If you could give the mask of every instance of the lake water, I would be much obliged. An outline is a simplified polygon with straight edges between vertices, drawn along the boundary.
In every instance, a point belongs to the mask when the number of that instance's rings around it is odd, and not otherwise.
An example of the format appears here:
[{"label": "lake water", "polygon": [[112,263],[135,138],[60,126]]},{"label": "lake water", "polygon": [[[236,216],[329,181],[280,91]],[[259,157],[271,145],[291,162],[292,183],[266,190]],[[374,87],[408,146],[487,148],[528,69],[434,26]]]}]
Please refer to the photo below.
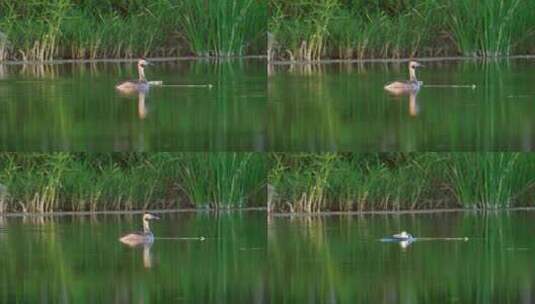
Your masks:
[{"label": "lake water", "polygon": [[[276,151],[494,151],[535,151],[535,88],[535,59],[516,59],[484,62],[480,61],[445,61],[423,62],[427,67],[417,70],[417,77],[424,82],[424,87],[414,96],[391,96],[382,88],[388,81],[408,79],[407,63],[329,63],[313,65],[299,65],[279,64],[271,66],[268,81],[269,110],[268,135],[270,148]],[[426,87],[425,85],[469,85],[476,84],[476,88]]]},{"label": "lake water", "polygon": [[267,102],[265,60],[247,60],[201,61],[179,61],[157,62],[145,70],[148,80],[161,80],[166,84],[190,85],[195,84],[213,84],[211,89],[204,87],[152,87],[147,95],[122,96],[113,87],[122,80],[137,78],[136,63],[110,63],[56,64],[0,65],[0,149],[4,151],[167,151],[255,151],[264,149],[265,139],[266,103]]},{"label": "lake water", "polygon": [[[517,211],[481,214],[467,212],[463,213],[345,216],[299,217],[292,219],[288,217],[276,217],[271,219],[268,226],[269,283],[272,303],[533,303],[535,299],[535,241],[532,224],[535,220],[535,212]],[[469,237],[469,241],[423,240],[414,242],[405,249],[396,243],[379,242],[380,238],[397,233],[404,229],[417,237]]]},{"label": "lake water", "polygon": [[[264,212],[245,212],[215,215],[206,213],[171,213],[161,214],[161,220],[152,224],[156,239],[151,247],[131,248],[119,242],[118,238],[125,233],[141,229],[141,215],[118,215],[0,218],[0,303],[217,303],[266,303],[266,217]],[[176,237],[194,237],[205,236],[205,241],[165,239]]]}]

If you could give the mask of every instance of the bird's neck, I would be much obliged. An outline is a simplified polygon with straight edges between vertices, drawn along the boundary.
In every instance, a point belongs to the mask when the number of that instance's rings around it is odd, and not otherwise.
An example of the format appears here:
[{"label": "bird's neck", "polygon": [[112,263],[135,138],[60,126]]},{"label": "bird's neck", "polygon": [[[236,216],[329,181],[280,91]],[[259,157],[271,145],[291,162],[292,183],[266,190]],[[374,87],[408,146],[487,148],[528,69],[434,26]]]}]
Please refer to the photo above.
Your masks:
[{"label": "bird's neck", "polygon": [[149,226],[149,222],[148,220],[144,220],[143,223],[143,229],[144,233],[150,233],[151,231]]},{"label": "bird's neck", "polygon": [[410,81],[417,81],[416,74],[415,75],[415,70],[414,68],[410,68],[409,70],[410,76]]},{"label": "bird's neck", "polygon": [[144,68],[140,65],[138,65],[138,69],[139,79],[141,81],[146,81],[145,75],[144,72]]}]

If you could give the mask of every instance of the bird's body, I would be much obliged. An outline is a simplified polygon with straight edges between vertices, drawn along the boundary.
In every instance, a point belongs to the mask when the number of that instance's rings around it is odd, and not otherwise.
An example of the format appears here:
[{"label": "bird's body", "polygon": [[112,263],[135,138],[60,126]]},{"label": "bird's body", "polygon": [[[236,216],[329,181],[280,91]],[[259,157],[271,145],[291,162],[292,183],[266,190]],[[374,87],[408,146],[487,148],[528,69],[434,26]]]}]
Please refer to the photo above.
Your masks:
[{"label": "bird's body", "polygon": [[143,232],[136,232],[128,234],[118,239],[123,243],[130,246],[135,246],[151,244],[154,240],[154,236],[151,230],[150,231],[149,221],[159,219],[159,217],[155,215],[149,213],[145,213],[143,217]]},{"label": "bird's body", "polygon": [[416,68],[424,66],[419,63],[414,61],[409,61],[409,71],[410,79],[407,81],[395,81],[385,85],[384,89],[396,95],[417,92],[423,84],[422,82],[417,80],[415,72]]},{"label": "bird's body", "polygon": [[410,91],[418,91],[422,83],[421,81],[412,81],[408,80],[410,81],[395,81],[385,86],[385,89],[389,91],[393,91],[402,90],[409,92]]},{"label": "bird's body", "polygon": [[152,243],[154,239],[153,233],[151,232],[145,233],[147,232],[136,232],[123,236],[120,240],[121,242],[126,243]]},{"label": "bird's body", "polygon": [[402,231],[402,232],[398,234],[394,234],[392,237],[393,239],[400,240],[410,240],[414,239],[413,236],[405,231]]},{"label": "bird's body", "polygon": [[131,80],[125,81],[117,85],[116,88],[119,91],[123,93],[127,93],[144,92],[148,91],[149,87],[149,83],[145,76],[144,69],[149,63],[144,59],[140,59],[137,64],[138,70],[138,74],[139,78],[136,80]]},{"label": "bird's body", "polygon": [[149,89],[149,85],[147,81],[135,80],[128,80],[116,86],[116,89],[122,92],[136,92],[140,91],[143,92],[148,90]]}]

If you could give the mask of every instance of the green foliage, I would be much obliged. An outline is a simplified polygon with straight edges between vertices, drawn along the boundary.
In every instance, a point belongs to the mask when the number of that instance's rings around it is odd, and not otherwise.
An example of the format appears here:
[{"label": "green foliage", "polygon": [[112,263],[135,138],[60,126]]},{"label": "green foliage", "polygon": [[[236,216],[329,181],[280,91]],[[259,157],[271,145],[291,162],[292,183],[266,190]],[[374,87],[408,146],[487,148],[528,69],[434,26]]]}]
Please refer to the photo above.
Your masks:
[{"label": "green foliage", "polygon": [[535,5],[532,1],[504,0],[487,2],[467,1],[439,1],[435,0],[417,1],[408,1],[394,0],[377,2],[360,0],[346,1],[338,0],[302,1],[272,0],[271,5],[272,15],[269,22],[269,29],[277,43],[276,53],[279,59],[300,60],[318,60],[325,57],[350,59],[354,58],[432,56],[457,55],[482,56],[486,57],[503,55],[522,54],[534,51],[531,41],[535,34],[535,27],[532,21],[532,13],[535,9]]},{"label": "green foliage", "polygon": [[2,153],[0,157],[0,181],[7,189],[7,196],[2,199],[0,211],[27,212],[122,210],[196,207],[217,208],[234,208],[260,206],[265,202],[264,184],[265,178],[263,159],[261,155],[249,153],[216,153],[212,154],[182,153],[138,153],[74,154],[70,153],[32,154]]},{"label": "green foliage", "polygon": [[535,183],[535,166],[533,165],[534,157],[530,155],[526,155],[515,153],[460,153],[455,157],[451,159],[448,172],[451,186],[457,198],[463,207],[482,208],[505,208],[515,206],[517,202],[521,203],[525,203],[528,201],[518,200],[519,198],[530,199],[525,195],[529,193],[533,194]]},{"label": "green foliage", "polygon": [[254,53],[261,54],[265,48],[265,34],[267,26],[267,8],[263,1],[251,0],[212,1],[184,0],[178,20],[194,53],[199,56],[229,56],[244,55],[249,47]]},{"label": "green foliage", "polygon": [[292,212],[316,212],[330,210],[350,211],[449,208],[491,208],[532,206],[535,192],[535,155],[518,153],[397,153],[363,154],[352,153],[350,154],[271,154],[270,159],[272,166],[268,175],[268,180],[276,192],[271,203],[274,210]]},{"label": "green foliage", "polygon": [[140,56],[158,56],[209,55],[217,56],[255,54],[265,47],[266,10],[264,5],[254,0],[226,1],[192,1],[165,0],[115,1],[111,0],[93,1],[59,0],[48,1],[32,0],[25,1],[7,0],[0,3],[0,59],[47,60],[62,58],[82,59],[89,58],[128,58]]},{"label": "green foliage", "polygon": [[535,5],[532,1],[510,0],[498,0],[489,2],[467,1],[459,1],[454,5],[449,8],[451,16],[448,23],[459,51],[465,55],[472,56],[483,56],[488,57],[510,55],[515,51],[515,47],[522,49],[522,43],[531,37],[535,34],[535,27],[533,24],[533,10],[535,10]]},{"label": "green foliage", "polygon": [[217,153],[193,153],[182,159],[180,163],[179,173],[182,181],[181,186],[182,190],[188,195],[189,200],[197,207],[210,207],[218,209],[222,208],[239,207],[245,207],[248,203],[257,206],[263,206],[265,201],[265,165],[262,155],[250,153],[245,154],[227,153]]}]

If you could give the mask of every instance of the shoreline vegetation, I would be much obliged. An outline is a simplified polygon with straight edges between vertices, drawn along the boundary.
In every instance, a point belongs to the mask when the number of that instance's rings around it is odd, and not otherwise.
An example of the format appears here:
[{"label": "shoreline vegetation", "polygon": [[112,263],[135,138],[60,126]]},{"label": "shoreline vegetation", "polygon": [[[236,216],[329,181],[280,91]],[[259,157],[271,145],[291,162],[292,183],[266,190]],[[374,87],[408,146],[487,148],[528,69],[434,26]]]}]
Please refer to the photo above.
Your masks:
[{"label": "shoreline vegetation", "polygon": [[264,54],[266,49],[267,15],[267,6],[264,2],[255,0],[234,0],[230,6],[226,1],[168,0],[113,1],[63,0],[42,1],[38,0],[19,1],[15,0],[0,1],[0,60],[45,61],[57,59],[135,58],[140,56],[151,57],[180,57],[184,56],[207,57],[227,57]]},{"label": "shoreline vegetation", "polygon": [[532,20],[535,3],[531,1],[511,0],[499,0],[487,2],[465,1],[411,0],[407,1],[393,0],[379,2],[360,0],[321,0],[307,1],[271,0],[268,27],[268,59],[280,61],[317,61],[323,59],[353,59],[463,56],[472,57],[493,57],[535,54],[535,25]]},{"label": "shoreline vegetation", "polygon": [[[40,61],[7,60],[0,62],[2,65],[23,65],[30,64],[41,65],[64,64],[102,63],[125,63],[136,62],[140,59],[136,57],[132,57],[130,58],[106,58],[84,59],[56,59]],[[245,55],[241,56],[231,56],[219,57],[213,56],[199,57],[193,56],[171,57],[146,57],[146,59],[152,63],[158,62],[159,63],[168,63],[186,61],[193,61],[224,62],[236,60],[254,60],[256,59],[261,60],[267,57],[264,55]]]},{"label": "shoreline vegetation", "polygon": [[535,206],[535,153],[507,153],[479,152],[473,153],[350,153],[299,154],[279,153],[269,155],[268,192],[268,211],[280,213],[303,213],[377,211],[428,210],[451,209],[495,210],[499,209]]},{"label": "shoreline vegetation", "polygon": [[260,153],[53,153],[46,154],[26,153],[0,153],[0,214],[49,214],[134,212],[147,209],[173,211],[261,210],[281,214],[323,214],[433,212],[472,210],[515,210],[535,207],[535,153],[492,152],[427,153],[271,153],[266,156]]},{"label": "shoreline vegetation", "polygon": [[265,187],[266,169],[263,155],[256,153],[59,153],[44,154],[23,153],[0,153],[0,213],[38,213],[92,211],[125,211],[149,209],[179,209],[224,210],[261,207],[265,207]]},{"label": "shoreline vegetation", "polygon": [[183,208],[179,209],[157,209],[135,210],[109,210],[87,211],[54,211],[42,213],[36,213],[12,212],[0,213],[0,216],[7,217],[45,217],[68,216],[86,216],[109,215],[142,215],[146,212],[161,214],[191,213],[219,213],[250,212],[266,212],[266,207],[241,207],[236,208],[230,207],[223,209],[196,209],[192,208],[188,209]]}]

